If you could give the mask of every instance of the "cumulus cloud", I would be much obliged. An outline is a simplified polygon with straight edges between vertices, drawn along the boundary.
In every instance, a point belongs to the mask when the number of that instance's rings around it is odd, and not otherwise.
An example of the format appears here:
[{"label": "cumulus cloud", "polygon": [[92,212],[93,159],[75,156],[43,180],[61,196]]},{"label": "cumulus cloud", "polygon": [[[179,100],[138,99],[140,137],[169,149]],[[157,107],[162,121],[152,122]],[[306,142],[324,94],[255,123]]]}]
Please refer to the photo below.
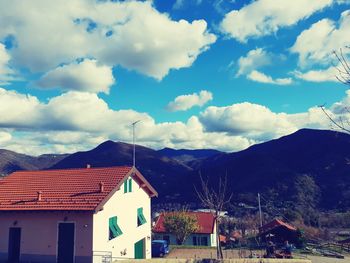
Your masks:
[{"label": "cumulus cloud", "polygon": [[314,13],[323,9],[324,8],[329,6],[336,1],[328,0],[310,1],[298,0],[291,1],[287,0],[278,1],[272,0],[261,0],[259,1],[253,1],[239,10],[233,10],[226,14],[220,26],[222,31],[228,36],[241,42],[245,42],[250,38],[257,38],[275,33],[281,28],[291,26],[304,19],[310,16]]},{"label": "cumulus cloud", "polygon": [[338,82],[337,78],[335,77],[338,75],[338,71],[334,66],[328,67],[330,68],[319,70],[311,70],[306,72],[302,72],[298,71],[293,72],[293,75],[297,78],[307,81],[312,82]]},{"label": "cumulus cloud", "polygon": [[271,55],[262,48],[256,48],[258,49],[251,50],[248,52],[246,56],[243,56],[238,59],[238,70],[236,75],[237,77],[244,74],[244,75],[249,73],[256,69],[257,69],[263,66],[271,64]]},{"label": "cumulus cloud", "polygon": [[329,128],[329,121],[322,111],[317,107],[310,108],[307,112],[295,114],[279,113],[272,112],[269,108],[261,105],[246,102],[224,107],[218,107],[212,106],[207,108],[199,117],[199,118],[207,132],[222,132],[238,136],[242,136],[260,141],[263,141],[289,134],[301,128]]},{"label": "cumulus cloud", "polygon": [[9,132],[3,131],[0,130],[0,142],[3,146],[6,142],[8,142],[12,139],[12,135]]},{"label": "cumulus cloud", "polygon": [[87,91],[90,92],[103,92],[108,94],[110,86],[114,84],[115,80],[112,73],[112,69],[110,67],[102,65],[98,65],[97,60],[91,60],[87,59],[79,63],[75,63],[61,66],[57,68],[46,73],[38,82],[38,86],[45,88],[55,88],[59,87],[65,90]]},{"label": "cumulus cloud", "polygon": [[202,106],[213,99],[213,96],[211,92],[205,90],[201,90],[199,94],[195,93],[187,95],[183,95],[176,97],[174,101],[170,102],[166,108],[170,111],[185,111],[195,106]]},{"label": "cumulus cloud", "polygon": [[6,46],[1,43],[0,44],[0,85],[4,85],[8,84],[8,81],[13,80],[13,71],[9,66],[10,56],[7,51],[5,47]]},{"label": "cumulus cloud", "polygon": [[[350,9],[342,13],[338,23],[330,19],[323,19],[315,23],[309,28],[300,33],[290,51],[299,55],[299,65],[302,67],[306,67],[316,63],[323,64],[329,64],[335,58],[332,53],[333,51],[350,44],[350,41],[348,37],[348,32],[350,32]],[[344,52],[349,52],[349,49],[344,49]]]},{"label": "cumulus cloud", "polygon": [[[318,107],[311,107],[308,111],[295,114],[277,113],[262,105],[245,102],[222,107],[210,106],[197,116],[192,116],[185,122],[167,122],[157,123],[149,114],[130,110],[111,110],[106,103],[94,93],[70,91],[54,98],[45,103],[41,102],[34,96],[21,94],[17,92],[0,89],[0,139],[2,147],[13,150],[33,154],[38,154],[46,152],[73,152],[79,150],[87,150],[108,139],[131,142],[132,136],[131,123],[136,120],[142,120],[138,123],[137,136],[137,143],[154,148],[170,147],[179,148],[213,148],[228,151],[236,151],[244,149],[253,144],[286,135],[301,128],[330,128],[330,121]],[[330,106],[326,111],[336,119],[340,117],[349,119],[350,115],[346,108],[350,103],[350,93],[341,101]]]},{"label": "cumulus cloud", "polygon": [[128,69],[137,71],[157,79],[162,79],[172,69],[178,69],[191,66],[199,54],[208,49],[210,45],[216,41],[216,37],[207,31],[207,23],[203,20],[195,20],[191,22],[184,20],[174,21],[168,15],[158,12],[153,6],[152,1],[122,1],[118,2],[102,1],[76,0],[49,1],[39,0],[31,3],[15,0],[13,1],[0,1],[0,39],[11,35],[15,40],[16,44],[11,50],[13,60],[16,65],[29,69],[34,72],[44,72],[63,64],[68,64],[80,58],[93,58],[105,65],[111,66],[120,65]]},{"label": "cumulus cloud", "polygon": [[[196,116],[192,116],[187,122],[170,122],[156,123],[154,119],[146,113],[142,113],[131,110],[111,110],[106,103],[95,94],[91,93],[71,91],[53,98],[46,103],[39,102],[36,97],[2,89],[0,89],[0,116],[6,116],[11,113],[7,118],[0,118],[0,127],[13,128],[17,130],[16,135],[4,145],[4,147],[22,152],[32,151],[37,154],[45,152],[70,152],[76,150],[88,149],[105,140],[111,139],[130,142],[132,137],[131,130],[131,123],[136,120],[142,120],[138,125],[137,138],[138,143],[155,148],[169,147],[182,148],[214,148],[229,151],[240,150],[249,146],[256,141],[242,136],[228,135],[212,132],[208,133],[203,129],[203,125]],[[23,104],[23,108],[17,106]],[[7,100],[7,104],[2,103]]]},{"label": "cumulus cloud", "polygon": [[273,79],[272,77],[265,74],[256,70],[253,70],[249,75],[248,73],[247,78],[251,80],[256,82],[272,84],[279,85],[288,85],[292,84],[293,81],[292,78],[279,78]]}]

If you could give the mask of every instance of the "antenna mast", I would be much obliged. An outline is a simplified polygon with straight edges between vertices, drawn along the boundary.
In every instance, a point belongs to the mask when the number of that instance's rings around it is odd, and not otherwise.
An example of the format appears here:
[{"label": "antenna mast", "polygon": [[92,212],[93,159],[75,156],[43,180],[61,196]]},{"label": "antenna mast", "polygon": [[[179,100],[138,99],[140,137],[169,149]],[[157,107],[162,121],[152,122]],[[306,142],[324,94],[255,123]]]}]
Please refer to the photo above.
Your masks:
[{"label": "antenna mast", "polygon": [[261,208],[260,197],[260,193],[258,193],[258,201],[259,211],[260,223],[260,227],[262,227],[262,213]]},{"label": "antenna mast", "polygon": [[135,125],[142,120],[137,120],[139,121],[136,121],[132,123],[133,135],[133,167],[137,167],[135,166],[136,162],[136,160],[135,156],[136,158],[135,145]]}]

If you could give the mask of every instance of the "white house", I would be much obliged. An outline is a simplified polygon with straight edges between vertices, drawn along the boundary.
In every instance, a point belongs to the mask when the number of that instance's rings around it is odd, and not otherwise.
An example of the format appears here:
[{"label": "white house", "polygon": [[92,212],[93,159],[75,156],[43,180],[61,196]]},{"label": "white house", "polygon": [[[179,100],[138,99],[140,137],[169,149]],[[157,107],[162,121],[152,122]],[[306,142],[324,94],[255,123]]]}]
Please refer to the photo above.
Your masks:
[{"label": "white house", "polygon": [[37,262],[82,263],[101,262],[105,258],[151,258],[151,198],[158,194],[135,167],[111,167],[109,168],[94,168],[36,171],[20,171],[12,174],[0,181],[0,262]]},{"label": "white house", "polygon": [[[216,235],[216,226],[215,219],[213,214],[209,212],[185,212],[190,215],[195,216],[199,227],[197,231],[191,234],[185,241],[184,245],[195,246],[202,246],[215,247],[217,246]],[[159,216],[153,228],[154,238],[155,239],[167,240],[169,244],[177,244],[176,239],[174,235],[167,232],[163,224],[166,213],[159,214]]]}]

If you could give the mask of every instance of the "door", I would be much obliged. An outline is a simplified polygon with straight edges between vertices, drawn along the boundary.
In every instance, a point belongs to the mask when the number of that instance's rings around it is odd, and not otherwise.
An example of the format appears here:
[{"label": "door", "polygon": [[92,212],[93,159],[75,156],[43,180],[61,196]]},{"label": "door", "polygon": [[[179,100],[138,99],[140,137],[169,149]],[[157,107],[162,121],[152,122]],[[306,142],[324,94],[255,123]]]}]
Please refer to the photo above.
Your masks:
[{"label": "door", "polygon": [[74,223],[59,223],[58,230],[58,244],[57,259],[57,263],[74,263],[74,247],[75,231],[75,227]]},{"label": "door", "polygon": [[9,231],[8,253],[8,262],[15,263],[19,262],[20,256],[20,252],[21,232],[21,228],[10,228]]},{"label": "door", "polygon": [[145,257],[145,239],[141,239],[141,240],[135,243],[134,247],[135,259],[144,259]]}]

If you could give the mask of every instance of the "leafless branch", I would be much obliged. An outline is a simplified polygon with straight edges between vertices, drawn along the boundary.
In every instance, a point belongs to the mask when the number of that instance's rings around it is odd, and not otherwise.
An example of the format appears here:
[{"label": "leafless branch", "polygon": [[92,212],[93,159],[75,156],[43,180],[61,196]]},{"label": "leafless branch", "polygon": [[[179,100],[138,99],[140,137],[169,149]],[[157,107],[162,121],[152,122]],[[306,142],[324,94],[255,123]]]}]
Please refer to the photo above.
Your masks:
[{"label": "leafless branch", "polygon": [[204,180],[200,172],[200,185],[201,189],[199,191],[195,186],[195,190],[199,199],[204,206],[210,209],[214,216],[216,224],[217,256],[218,259],[222,259],[223,255],[220,243],[218,227],[220,217],[220,213],[230,202],[232,198],[233,194],[228,194],[227,187],[227,173],[224,179],[224,181],[220,176],[219,181],[218,188],[210,187],[209,183],[209,179]]},{"label": "leafless branch", "polygon": [[343,118],[340,117],[338,120],[335,120],[326,110],[324,106],[324,105],[320,106],[319,106],[323,112],[331,122],[333,124],[338,128],[343,131],[349,133],[350,133],[350,128],[347,128],[345,124],[344,126],[344,122]]}]

